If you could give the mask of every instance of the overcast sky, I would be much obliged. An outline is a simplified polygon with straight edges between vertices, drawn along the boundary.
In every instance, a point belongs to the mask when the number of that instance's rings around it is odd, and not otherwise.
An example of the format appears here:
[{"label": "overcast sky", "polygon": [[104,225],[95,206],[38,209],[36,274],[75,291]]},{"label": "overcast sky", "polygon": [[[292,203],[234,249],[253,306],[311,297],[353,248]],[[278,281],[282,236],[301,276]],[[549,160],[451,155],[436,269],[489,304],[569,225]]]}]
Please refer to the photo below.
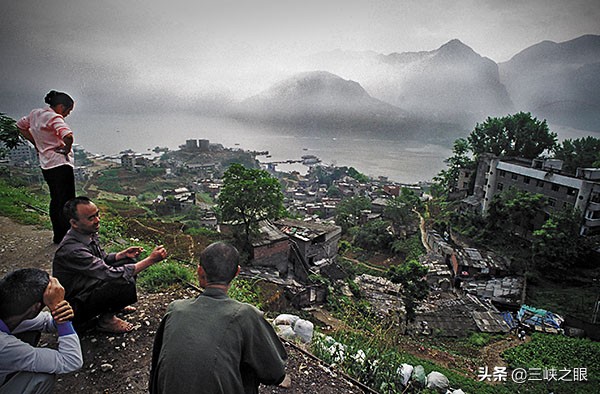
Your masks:
[{"label": "overcast sky", "polygon": [[246,95],[292,70],[301,56],[338,49],[344,50],[373,51],[385,54],[410,51],[431,51],[453,39],[459,39],[479,54],[498,62],[506,61],[523,49],[544,40],[562,42],[587,34],[600,34],[600,0],[301,0],[195,0],[141,1],[15,0],[3,4],[0,16],[1,82],[0,112],[10,112],[15,102],[42,103],[43,95],[51,88],[68,91],[85,106],[87,96],[97,96],[96,105],[117,90],[121,96],[150,96],[173,92],[182,98],[215,94],[225,88],[234,98]]}]

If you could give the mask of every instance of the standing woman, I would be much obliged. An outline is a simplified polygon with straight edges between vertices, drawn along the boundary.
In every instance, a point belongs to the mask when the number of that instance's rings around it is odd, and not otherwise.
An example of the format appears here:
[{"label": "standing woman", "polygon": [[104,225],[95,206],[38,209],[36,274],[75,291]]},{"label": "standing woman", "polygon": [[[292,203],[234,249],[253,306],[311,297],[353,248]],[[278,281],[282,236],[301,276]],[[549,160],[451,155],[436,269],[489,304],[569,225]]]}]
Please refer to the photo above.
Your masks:
[{"label": "standing woman", "polygon": [[62,211],[66,202],[75,196],[74,165],[74,156],[72,151],[73,133],[64,120],[73,109],[74,101],[68,94],[52,90],[45,96],[45,101],[49,106],[45,108],[35,109],[27,116],[23,117],[17,122],[17,126],[22,135],[35,146],[44,178],[49,187],[51,199],[50,204],[50,216],[54,233],[53,243],[60,243],[70,226]]}]

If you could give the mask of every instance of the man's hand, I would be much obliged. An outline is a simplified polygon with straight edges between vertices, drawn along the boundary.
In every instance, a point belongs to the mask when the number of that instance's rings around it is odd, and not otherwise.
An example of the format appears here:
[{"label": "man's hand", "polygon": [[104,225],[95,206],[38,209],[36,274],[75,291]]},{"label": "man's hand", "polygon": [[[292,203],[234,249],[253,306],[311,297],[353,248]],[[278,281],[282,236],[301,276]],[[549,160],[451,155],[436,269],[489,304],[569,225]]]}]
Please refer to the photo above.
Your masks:
[{"label": "man's hand", "polygon": [[163,245],[159,245],[154,248],[150,255],[135,264],[134,275],[138,274],[150,266],[163,260],[169,255]]},{"label": "man's hand", "polygon": [[166,250],[163,245],[159,245],[154,248],[154,249],[148,257],[152,262],[152,263],[156,263],[161,261],[165,259],[168,255],[167,251]]},{"label": "man's hand", "polygon": [[144,251],[144,247],[134,246],[133,246],[118,253],[116,257],[116,260],[120,260],[126,258],[135,259]]},{"label": "man's hand", "polygon": [[65,290],[64,290],[63,286],[59,283],[58,279],[54,277],[50,277],[50,280],[46,289],[43,295],[43,301],[46,306],[53,312],[57,307],[64,299]]},{"label": "man's hand", "polygon": [[56,323],[64,323],[73,318],[74,316],[74,312],[72,308],[66,300],[62,300],[51,313]]}]

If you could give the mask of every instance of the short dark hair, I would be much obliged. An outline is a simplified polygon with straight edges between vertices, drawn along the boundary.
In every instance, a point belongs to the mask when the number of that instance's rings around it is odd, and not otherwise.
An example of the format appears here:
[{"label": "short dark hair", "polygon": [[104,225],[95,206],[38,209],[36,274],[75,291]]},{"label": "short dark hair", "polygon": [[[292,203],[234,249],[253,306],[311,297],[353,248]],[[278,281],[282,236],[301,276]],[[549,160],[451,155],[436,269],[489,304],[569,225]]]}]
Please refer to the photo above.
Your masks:
[{"label": "short dark hair", "polygon": [[93,202],[87,197],[83,196],[78,196],[67,201],[64,206],[63,211],[64,215],[68,220],[72,219],[77,221],[79,218],[77,214],[77,206],[81,204],[87,205]]},{"label": "short dark hair", "polygon": [[52,107],[62,104],[67,108],[72,108],[74,104],[74,100],[66,93],[53,90],[50,90],[45,97],[44,101]]},{"label": "short dark hair", "polygon": [[233,279],[236,276],[240,258],[239,253],[235,247],[223,242],[216,242],[211,244],[202,251],[200,255],[200,263],[206,274],[207,283],[220,283],[229,284]]},{"label": "short dark hair", "polygon": [[41,269],[33,268],[24,268],[6,274],[0,281],[0,319],[4,319],[22,314],[29,308],[39,301],[43,304],[43,295],[49,283],[49,274]]}]

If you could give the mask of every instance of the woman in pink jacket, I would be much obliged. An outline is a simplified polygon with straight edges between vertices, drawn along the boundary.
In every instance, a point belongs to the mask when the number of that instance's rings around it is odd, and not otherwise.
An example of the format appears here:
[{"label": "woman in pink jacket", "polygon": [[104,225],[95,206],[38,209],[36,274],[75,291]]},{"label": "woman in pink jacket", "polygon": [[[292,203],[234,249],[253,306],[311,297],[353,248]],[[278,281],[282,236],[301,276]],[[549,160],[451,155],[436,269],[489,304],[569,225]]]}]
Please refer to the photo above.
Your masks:
[{"label": "woman in pink jacket", "polygon": [[17,122],[17,126],[22,135],[35,146],[44,178],[49,187],[51,199],[50,204],[50,216],[54,233],[53,242],[60,243],[70,226],[62,211],[65,203],[70,199],[75,197],[74,166],[74,157],[72,149],[73,139],[73,133],[64,120],[70,113],[74,105],[74,101],[68,94],[52,90],[44,97],[48,107],[32,110],[30,114],[22,118]]}]

